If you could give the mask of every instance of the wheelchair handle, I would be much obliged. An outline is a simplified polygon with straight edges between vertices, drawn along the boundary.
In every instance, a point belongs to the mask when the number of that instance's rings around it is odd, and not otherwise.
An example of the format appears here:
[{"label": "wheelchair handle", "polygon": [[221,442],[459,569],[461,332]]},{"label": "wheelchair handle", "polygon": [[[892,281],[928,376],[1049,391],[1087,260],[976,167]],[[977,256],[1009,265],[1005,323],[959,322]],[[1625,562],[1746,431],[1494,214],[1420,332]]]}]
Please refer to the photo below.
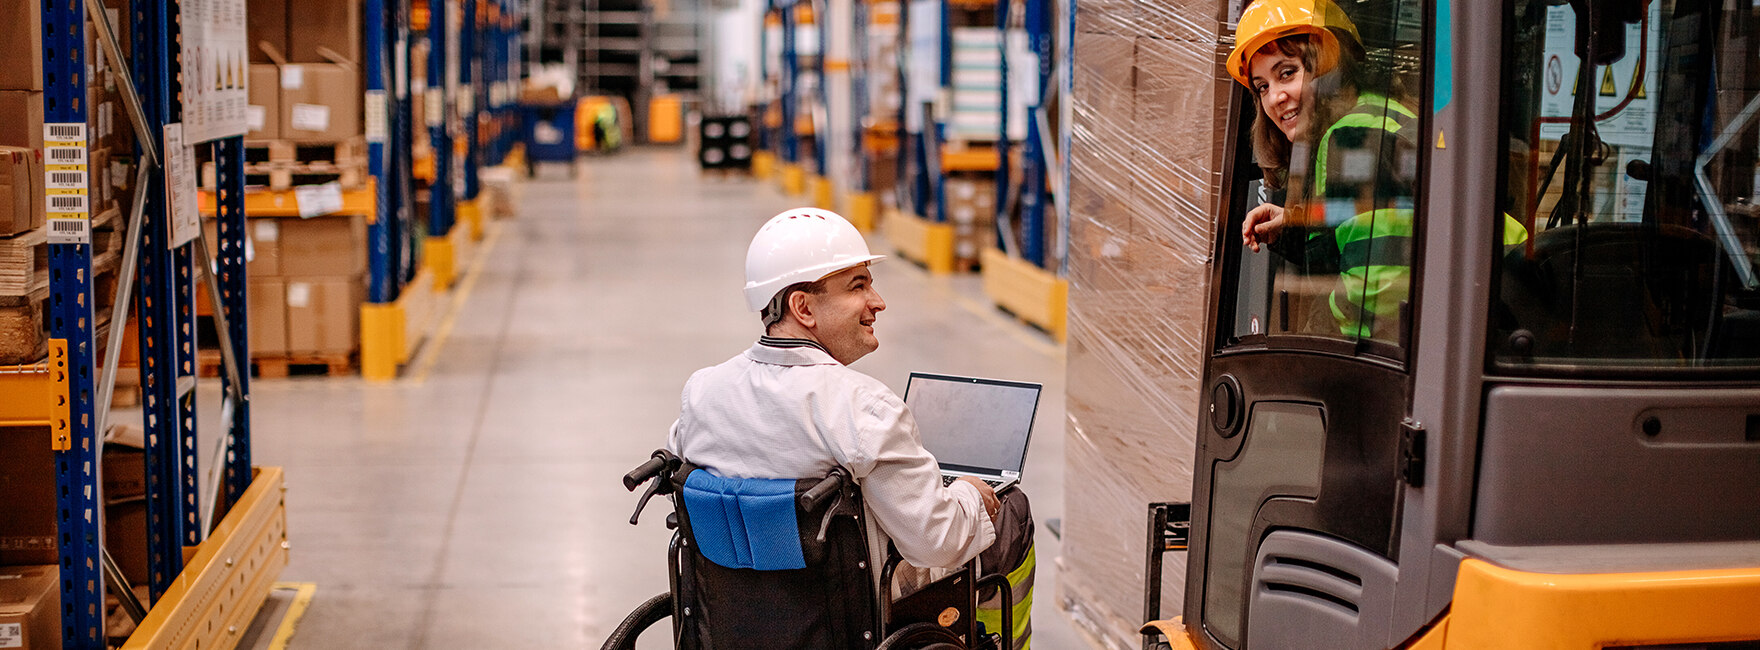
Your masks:
[{"label": "wheelchair handle", "polygon": [[633,491],[643,483],[659,474],[668,465],[667,458],[657,455],[624,476],[622,480],[627,491]]},{"label": "wheelchair handle", "polygon": [[800,496],[798,502],[801,509],[806,512],[815,512],[822,506],[826,498],[835,494],[843,485],[846,479],[842,472],[835,471]]}]

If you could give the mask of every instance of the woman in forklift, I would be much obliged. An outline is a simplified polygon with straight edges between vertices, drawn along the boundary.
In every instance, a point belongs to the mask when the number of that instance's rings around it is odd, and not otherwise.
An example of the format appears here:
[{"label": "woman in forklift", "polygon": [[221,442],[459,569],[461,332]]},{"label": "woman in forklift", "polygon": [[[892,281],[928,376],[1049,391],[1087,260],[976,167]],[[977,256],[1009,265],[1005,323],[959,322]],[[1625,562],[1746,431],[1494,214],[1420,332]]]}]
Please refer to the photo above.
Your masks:
[{"label": "woman in forklift", "polygon": [[[1259,203],[1243,217],[1242,243],[1256,253],[1268,245],[1302,275],[1336,277],[1327,295],[1311,295],[1314,315],[1291,318],[1298,331],[1353,339],[1399,340],[1400,310],[1409,297],[1419,123],[1402,78],[1416,74],[1369,62],[1356,25],[1332,0],[1257,0],[1243,10],[1227,66],[1231,75],[1250,91],[1256,117],[1251,129],[1253,159],[1263,172]],[[1526,241],[1526,230],[1506,216],[1505,245]],[[1398,54],[1403,45],[1392,41],[1385,49]],[[1297,292],[1307,284],[1285,283]]]},{"label": "woman in forklift", "polygon": [[1390,72],[1365,66],[1363,45],[1353,22],[1331,0],[1259,0],[1244,8],[1227,66],[1231,76],[1249,89],[1257,115],[1251,129],[1254,161],[1263,170],[1260,203],[1243,218],[1242,243],[1255,252],[1268,245],[1305,275],[1337,276],[1329,295],[1318,298],[1325,313],[1304,320],[1323,322],[1297,328],[1314,334],[1334,330],[1346,337],[1397,340],[1398,311],[1409,293],[1417,120]]}]

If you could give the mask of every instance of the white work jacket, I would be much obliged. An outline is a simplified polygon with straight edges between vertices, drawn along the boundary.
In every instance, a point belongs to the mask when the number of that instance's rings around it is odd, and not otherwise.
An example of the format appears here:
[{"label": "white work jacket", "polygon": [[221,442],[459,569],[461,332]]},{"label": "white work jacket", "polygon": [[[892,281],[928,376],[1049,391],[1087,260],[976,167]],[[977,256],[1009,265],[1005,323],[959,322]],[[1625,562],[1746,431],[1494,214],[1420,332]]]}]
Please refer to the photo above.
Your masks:
[{"label": "white work jacket", "polygon": [[996,533],[976,488],[960,481],[944,488],[936,460],[921,444],[914,417],[900,398],[881,382],[841,364],[813,343],[791,339],[767,339],[722,364],[697,371],[684,386],[680,416],[671,429],[668,447],[673,453],[720,476],[731,478],[815,478],[840,465],[847,469],[861,487],[865,502],[872,569],[879,573],[889,536],[906,562],[921,568],[952,568],[969,561],[994,542]]}]

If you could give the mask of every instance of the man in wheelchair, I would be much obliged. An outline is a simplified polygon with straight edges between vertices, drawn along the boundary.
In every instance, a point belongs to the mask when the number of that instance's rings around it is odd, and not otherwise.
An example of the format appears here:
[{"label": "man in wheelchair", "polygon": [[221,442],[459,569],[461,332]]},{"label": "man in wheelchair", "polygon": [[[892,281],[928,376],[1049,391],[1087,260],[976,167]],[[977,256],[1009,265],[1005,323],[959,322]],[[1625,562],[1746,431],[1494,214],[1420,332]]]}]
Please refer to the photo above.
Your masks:
[{"label": "man in wheelchair", "polygon": [[[963,580],[968,594],[977,575],[1002,574],[1010,587],[980,596],[976,617],[990,633],[1003,633],[1004,591],[1013,596],[1008,617],[1016,650],[1029,647],[1034,530],[1027,498],[1019,488],[1005,488],[1000,495],[970,476],[945,485],[935,458],[922,446],[914,419],[906,404],[884,384],[847,366],[878,348],[873,323],[886,304],[876,291],[868,265],[884,258],[870,253],[860,233],[837,213],[807,207],[778,214],[762,227],[747,249],[745,294],[749,307],[762,315],[766,333],[750,348],[719,365],[696,371],[684,387],[680,415],[672,428],[667,448],[689,467],[706,470],[675,481],[703,554],[760,564],[769,538],[792,553],[792,532],[736,540],[734,549],[709,550],[709,537],[724,537],[728,522],[711,507],[692,505],[693,483],[723,499],[759,488],[714,483],[747,479],[791,479],[763,489],[787,495],[792,513],[795,481],[844,472],[852,484],[830,508],[855,506],[850,518],[869,546],[858,566],[868,573],[864,584],[881,604],[903,595],[895,607],[907,607],[915,590]],[[835,512],[826,511],[822,526],[817,513],[803,513],[798,525],[803,549],[817,554]],[[739,495],[731,526],[749,526],[762,517],[752,505],[763,499]],[[902,560],[895,576],[887,575],[890,546]],[[743,646],[763,640],[716,639],[717,644]],[[955,627],[958,612],[942,611],[943,626]],[[867,641],[838,647],[871,647],[881,639],[873,635]],[[714,519],[715,534],[705,533],[706,516]],[[976,570],[957,576],[975,558]]]}]

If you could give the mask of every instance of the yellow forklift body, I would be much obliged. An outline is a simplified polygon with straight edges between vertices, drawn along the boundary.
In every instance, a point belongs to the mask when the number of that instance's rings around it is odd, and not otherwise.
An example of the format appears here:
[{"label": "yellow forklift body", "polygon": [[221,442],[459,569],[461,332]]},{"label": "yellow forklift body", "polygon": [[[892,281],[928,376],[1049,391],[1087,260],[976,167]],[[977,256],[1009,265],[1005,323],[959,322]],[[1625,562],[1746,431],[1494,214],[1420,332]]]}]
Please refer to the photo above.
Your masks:
[{"label": "yellow forklift body", "polygon": [[1481,560],[1467,559],[1461,563],[1450,613],[1407,647],[1413,650],[1464,650],[1520,648],[1538,650],[1589,650],[1613,646],[1758,640],[1760,631],[1760,566],[1735,569],[1568,575],[1525,572],[1502,567]]}]

